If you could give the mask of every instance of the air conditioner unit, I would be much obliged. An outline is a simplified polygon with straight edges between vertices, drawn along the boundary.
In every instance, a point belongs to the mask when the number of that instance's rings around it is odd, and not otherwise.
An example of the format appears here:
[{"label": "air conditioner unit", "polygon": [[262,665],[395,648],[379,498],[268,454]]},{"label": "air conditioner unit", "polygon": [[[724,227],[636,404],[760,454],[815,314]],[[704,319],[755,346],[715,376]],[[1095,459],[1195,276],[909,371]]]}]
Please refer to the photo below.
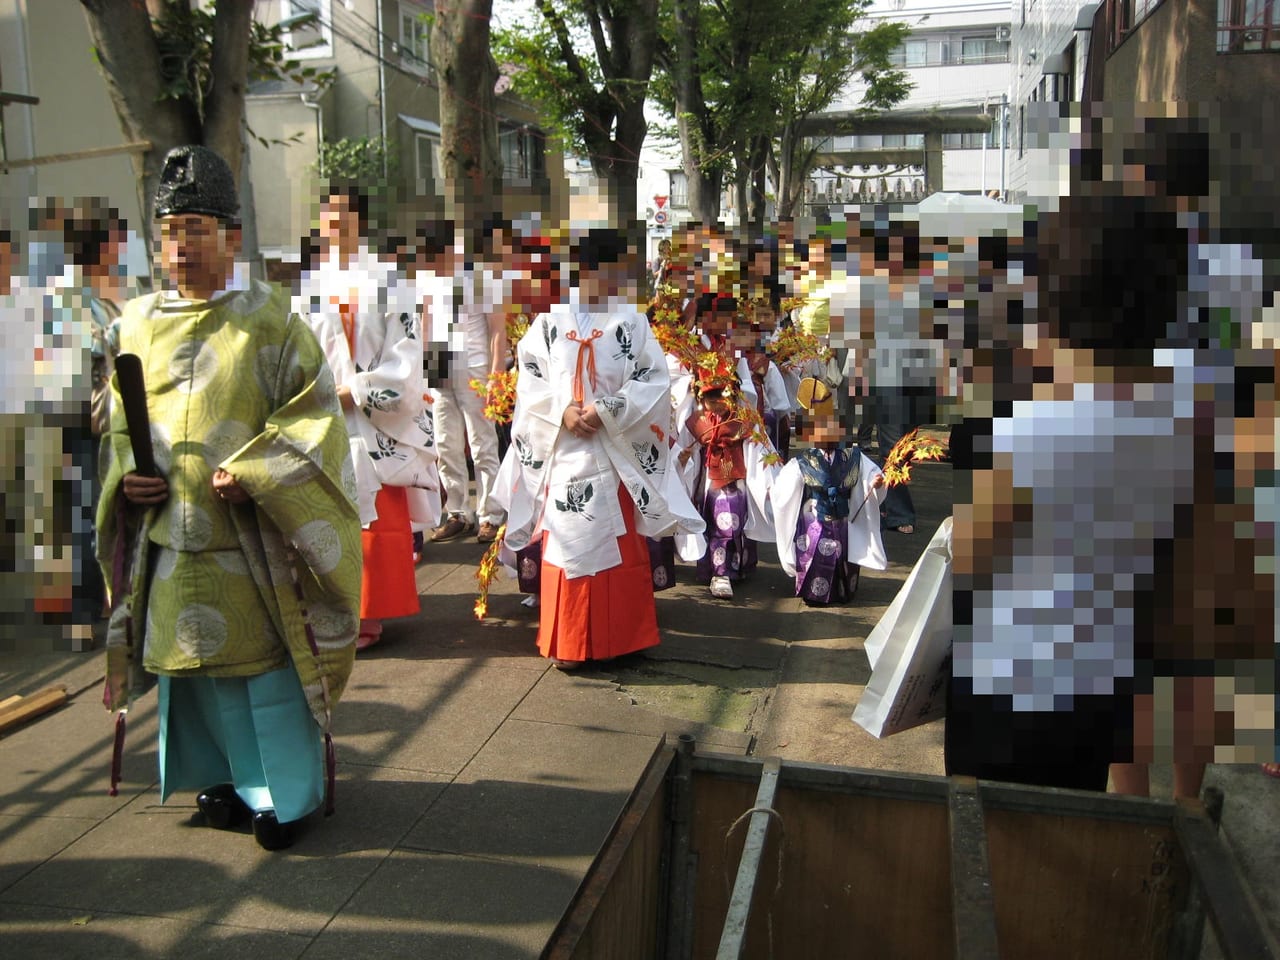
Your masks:
[{"label": "air conditioner unit", "polygon": [[996,27],[996,39],[999,41],[1009,41],[1011,37],[1011,30],[1010,26],[1004,25]]}]

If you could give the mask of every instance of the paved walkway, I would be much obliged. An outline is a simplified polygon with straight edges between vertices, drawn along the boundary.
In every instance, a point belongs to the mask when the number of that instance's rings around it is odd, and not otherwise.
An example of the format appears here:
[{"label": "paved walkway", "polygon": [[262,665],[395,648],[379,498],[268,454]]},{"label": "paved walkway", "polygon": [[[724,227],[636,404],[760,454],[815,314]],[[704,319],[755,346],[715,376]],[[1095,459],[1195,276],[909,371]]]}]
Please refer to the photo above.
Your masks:
[{"label": "paved walkway", "polygon": [[[432,546],[418,573],[426,610],[417,618],[388,624],[384,643],[361,656],[336,716],[339,768],[336,816],[319,823],[288,852],[269,854],[245,834],[227,834],[193,826],[190,796],[160,805],[156,786],[155,697],[147,696],[132,713],[120,795],[107,797],[111,723],[100,702],[101,655],[21,651],[0,656],[0,699],[61,681],[73,694],[68,705],[0,739],[0,951],[5,958],[245,957],[298,958],[534,958],[539,952],[663,733],[693,732],[708,749],[925,773],[942,772],[940,723],[877,742],[848,719],[869,670],[860,644],[948,508],[949,470],[934,464],[919,469],[915,486],[921,533],[887,542],[894,567],[885,575],[865,578],[856,605],[802,613],[778,567],[767,562],[732,606],[711,602],[683,568],[681,586],[659,596],[664,646],[597,671],[570,675],[552,669],[534,651],[535,614],[520,605],[509,580],[495,586],[489,622],[471,619],[474,565],[482,549],[472,542]],[[1226,785],[1228,839],[1280,934],[1280,783],[1246,767],[1212,769],[1211,781]],[[678,697],[649,696],[647,668],[696,668],[775,679],[764,706],[753,712],[724,709],[725,690],[688,681]],[[744,732],[674,716],[709,718],[750,716]],[[632,702],[670,704],[670,709],[647,709]]]}]

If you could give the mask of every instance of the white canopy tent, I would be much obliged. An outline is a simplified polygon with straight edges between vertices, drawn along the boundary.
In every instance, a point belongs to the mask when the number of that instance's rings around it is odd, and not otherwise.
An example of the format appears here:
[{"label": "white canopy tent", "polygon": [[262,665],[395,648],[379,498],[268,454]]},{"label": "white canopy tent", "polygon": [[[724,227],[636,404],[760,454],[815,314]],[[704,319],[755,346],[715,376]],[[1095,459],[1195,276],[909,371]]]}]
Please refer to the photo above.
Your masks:
[{"label": "white canopy tent", "polygon": [[1001,233],[1008,235],[1022,235],[1024,208],[1017,204],[1006,204],[983,196],[955,193],[939,192],[930,195],[918,203],[915,208],[921,236],[974,236]]}]

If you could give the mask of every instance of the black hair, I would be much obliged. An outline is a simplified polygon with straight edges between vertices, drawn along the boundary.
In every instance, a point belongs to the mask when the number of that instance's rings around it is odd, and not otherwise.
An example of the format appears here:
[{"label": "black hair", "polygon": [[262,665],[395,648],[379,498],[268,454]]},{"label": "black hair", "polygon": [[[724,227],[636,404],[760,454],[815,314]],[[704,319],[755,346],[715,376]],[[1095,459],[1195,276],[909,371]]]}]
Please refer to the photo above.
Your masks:
[{"label": "black hair", "polygon": [[513,225],[499,213],[491,213],[482,218],[478,230],[471,232],[468,252],[472,259],[482,259],[494,253],[493,244],[495,235],[500,233],[509,234]]},{"label": "black hair", "polygon": [[101,264],[111,240],[122,237],[127,226],[116,209],[96,200],[78,201],[68,216],[56,225],[61,234],[61,239],[69,262],[82,267],[95,267]]},{"label": "black hair", "polygon": [[983,261],[991,261],[996,270],[1006,270],[1009,258],[1008,249],[1008,241],[1006,237],[998,236],[979,236],[978,241],[978,260]]},{"label": "black hair", "polygon": [[446,219],[428,219],[419,221],[415,231],[415,237],[420,251],[431,257],[438,256],[450,248],[455,242],[456,227],[453,221]]},{"label": "black hair", "polygon": [[368,195],[361,187],[348,181],[334,180],[329,182],[322,203],[335,199],[341,198],[346,199],[358,216],[361,234],[367,234],[370,220],[370,203]]},{"label": "black hair", "polygon": [[742,265],[743,276],[749,275],[750,264],[756,255],[763,252],[769,256],[769,269],[764,281],[766,291],[772,310],[779,311],[783,290],[779,277],[779,266],[778,247],[776,238],[760,236],[753,236],[745,246]]},{"label": "black hair", "polygon": [[1165,344],[1180,315],[1187,284],[1187,237],[1176,216],[1158,198],[1095,194],[1064,198],[1057,213],[1046,219],[1039,242],[1038,308],[1055,335],[1072,345],[1100,352],[1102,361],[1116,365],[1151,363],[1151,350]]},{"label": "black hair", "polygon": [[620,231],[610,228],[596,228],[588,231],[575,245],[574,258],[579,266],[589,269],[596,269],[602,264],[619,262],[626,255],[628,248],[626,239]]},{"label": "black hair", "polygon": [[892,221],[887,231],[879,230],[875,232],[874,248],[876,260],[883,263],[888,261],[890,252],[890,237],[902,237],[902,260],[905,269],[913,270],[918,269],[920,262],[920,240],[918,224],[912,221]]}]

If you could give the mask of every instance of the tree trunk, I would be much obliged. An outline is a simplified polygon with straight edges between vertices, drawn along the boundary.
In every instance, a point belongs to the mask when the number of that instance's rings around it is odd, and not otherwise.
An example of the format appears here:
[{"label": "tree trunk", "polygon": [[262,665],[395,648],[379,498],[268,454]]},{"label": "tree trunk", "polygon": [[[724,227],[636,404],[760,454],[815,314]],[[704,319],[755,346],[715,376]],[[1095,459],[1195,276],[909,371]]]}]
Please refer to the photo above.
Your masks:
[{"label": "tree trunk", "polygon": [[202,143],[223,157],[238,180],[241,174],[244,143],[244,122],[250,35],[253,19],[253,4],[223,0],[215,9],[211,61],[212,86],[205,101]]},{"label": "tree trunk", "polygon": [[751,173],[745,158],[741,158],[735,165],[734,189],[737,221],[740,228],[748,224],[749,220],[749,199]]},{"label": "tree trunk", "polygon": [[751,192],[748,222],[758,230],[762,230],[765,222],[767,203],[766,189],[767,179],[767,164],[770,145],[769,136],[760,135],[753,139],[750,158]]},{"label": "tree trunk", "polygon": [[676,46],[674,89],[678,131],[681,143],[683,166],[686,176],[689,208],[695,220],[706,224],[715,223],[719,219],[722,175],[719,171],[708,171],[703,168],[703,152],[708,141],[705,132],[707,110],[698,61],[697,44],[699,21],[698,0],[676,0],[674,7]]},{"label": "tree trunk", "polygon": [[488,43],[493,0],[458,0],[450,5],[437,7],[431,30],[430,49],[438,80],[441,127],[441,160],[446,183],[446,203],[449,214],[457,223],[474,223],[494,210],[501,188],[501,171],[494,87],[498,74]]},{"label": "tree trunk", "polygon": [[[176,99],[161,99],[161,68],[159,51],[146,7],[132,3],[118,3],[111,0],[82,0],[89,31],[101,72],[116,111],[125,141],[150,140],[153,146],[149,152],[130,155],[134,168],[143,223],[135,225],[145,240],[150,240],[153,203],[164,158],[169,150],[179,145],[202,142],[199,120],[192,105]],[[239,175],[238,164],[232,167],[234,174]]]},{"label": "tree trunk", "polygon": [[800,203],[806,173],[799,170],[799,155],[800,151],[794,124],[787,124],[783,130],[778,151],[777,218],[790,218],[795,216]]}]

